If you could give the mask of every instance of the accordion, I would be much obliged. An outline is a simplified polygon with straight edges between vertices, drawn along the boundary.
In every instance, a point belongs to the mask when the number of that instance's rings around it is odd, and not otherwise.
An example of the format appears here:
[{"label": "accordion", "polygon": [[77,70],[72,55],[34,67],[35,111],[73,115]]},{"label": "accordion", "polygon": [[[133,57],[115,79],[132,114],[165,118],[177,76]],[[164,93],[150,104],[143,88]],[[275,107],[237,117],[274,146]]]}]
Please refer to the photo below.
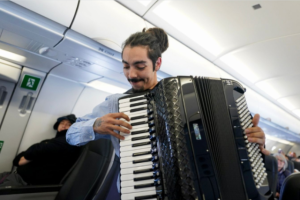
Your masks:
[{"label": "accordion", "polygon": [[245,90],[239,82],[227,79],[179,76],[163,79],[152,90],[125,96],[119,99],[119,111],[128,115],[132,126],[131,135],[126,135],[125,140],[120,141],[120,174],[121,200],[161,199],[168,200],[190,199],[207,200],[268,200],[273,197],[268,185],[267,176],[262,155],[257,144],[248,142],[243,130],[253,126],[252,117],[248,109],[244,94]]}]

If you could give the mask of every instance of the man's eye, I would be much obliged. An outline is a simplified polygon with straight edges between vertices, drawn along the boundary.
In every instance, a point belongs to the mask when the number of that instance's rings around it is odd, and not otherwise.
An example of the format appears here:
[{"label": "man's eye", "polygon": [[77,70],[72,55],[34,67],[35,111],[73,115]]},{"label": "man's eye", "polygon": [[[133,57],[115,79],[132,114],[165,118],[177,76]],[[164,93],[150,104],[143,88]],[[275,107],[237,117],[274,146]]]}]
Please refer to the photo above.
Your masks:
[{"label": "man's eye", "polygon": [[129,66],[124,66],[124,69],[129,69]]}]

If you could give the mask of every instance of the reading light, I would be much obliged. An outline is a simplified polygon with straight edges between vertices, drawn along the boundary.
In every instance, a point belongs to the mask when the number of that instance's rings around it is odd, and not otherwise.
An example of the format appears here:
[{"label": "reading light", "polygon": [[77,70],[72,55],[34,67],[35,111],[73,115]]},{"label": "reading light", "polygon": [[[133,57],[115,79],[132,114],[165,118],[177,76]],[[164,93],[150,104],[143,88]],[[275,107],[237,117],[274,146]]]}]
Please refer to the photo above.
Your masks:
[{"label": "reading light", "polygon": [[89,85],[89,86],[99,90],[113,94],[114,93],[123,93],[127,91],[128,90],[117,86],[112,85],[98,80],[94,80],[96,81],[93,81],[87,84]]},{"label": "reading light", "polygon": [[0,56],[4,58],[5,58],[19,62],[23,62],[26,61],[26,57],[10,52],[2,49],[0,49]]}]

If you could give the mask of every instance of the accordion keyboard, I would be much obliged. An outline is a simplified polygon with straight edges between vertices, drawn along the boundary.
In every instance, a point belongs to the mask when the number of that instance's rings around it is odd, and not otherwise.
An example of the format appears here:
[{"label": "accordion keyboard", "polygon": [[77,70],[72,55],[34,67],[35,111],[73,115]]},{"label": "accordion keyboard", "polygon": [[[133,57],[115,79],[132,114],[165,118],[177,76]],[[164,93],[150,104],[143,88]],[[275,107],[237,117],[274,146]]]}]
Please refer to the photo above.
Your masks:
[{"label": "accordion keyboard", "polygon": [[155,130],[152,111],[149,107],[146,95],[142,95],[131,98],[127,98],[119,100],[119,112],[122,112],[129,116],[131,125],[132,127],[130,135],[123,133],[119,133],[125,137],[125,140],[120,140],[120,164],[121,198],[122,200],[141,199],[156,199],[156,186],[160,184],[160,176],[158,160],[155,137]]}]

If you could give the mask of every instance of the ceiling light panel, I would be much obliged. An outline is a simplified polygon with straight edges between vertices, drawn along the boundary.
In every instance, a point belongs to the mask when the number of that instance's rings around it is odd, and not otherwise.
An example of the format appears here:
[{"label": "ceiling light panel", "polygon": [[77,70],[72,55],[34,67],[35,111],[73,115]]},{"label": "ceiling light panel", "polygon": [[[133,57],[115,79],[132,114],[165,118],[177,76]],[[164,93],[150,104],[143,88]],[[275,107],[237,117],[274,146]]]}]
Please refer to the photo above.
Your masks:
[{"label": "ceiling light panel", "polygon": [[134,12],[141,16],[143,16],[147,11],[157,0],[125,0],[116,0]]},{"label": "ceiling light panel", "polygon": [[[253,10],[253,1],[164,1],[158,1],[144,17],[157,26],[165,28],[171,35],[195,49],[205,56],[210,54],[209,58],[217,57],[225,53],[246,45],[272,38],[280,37],[286,35],[300,32],[298,13],[300,12],[300,2],[296,1],[282,2],[278,2],[272,1],[268,2],[264,1],[261,5],[263,9]],[[192,24],[192,30],[189,29]],[[207,51],[205,53],[203,49]]]},{"label": "ceiling light panel", "polygon": [[78,0],[68,0],[64,1],[58,0],[45,1],[31,0],[11,0],[11,1],[37,13],[41,15],[59,23],[67,27],[69,27],[74,16],[78,2]]},{"label": "ceiling light panel", "polygon": [[179,42],[173,38],[169,36],[169,47],[166,52],[162,53],[162,63],[161,70],[173,76],[182,75],[204,76],[213,77],[221,77],[218,71],[218,67],[217,67],[207,60],[184,45]]},{"label": "ceiling light panel", "polygon": [[110,47],[109,42],[112,43],[111,47],[117,46],[119,52],[121,49],[122,43],[126,40],[128,36],[136,32],[141,31],[145,27],[145,23],[143,19],[132,12],[117,2],[115,1],[96,1],[84,0],[80,2],[80,6],[75,20],[73,24],[72,29],[80,33],[98,41],[105,40],[106,44],[105,45]]}]

